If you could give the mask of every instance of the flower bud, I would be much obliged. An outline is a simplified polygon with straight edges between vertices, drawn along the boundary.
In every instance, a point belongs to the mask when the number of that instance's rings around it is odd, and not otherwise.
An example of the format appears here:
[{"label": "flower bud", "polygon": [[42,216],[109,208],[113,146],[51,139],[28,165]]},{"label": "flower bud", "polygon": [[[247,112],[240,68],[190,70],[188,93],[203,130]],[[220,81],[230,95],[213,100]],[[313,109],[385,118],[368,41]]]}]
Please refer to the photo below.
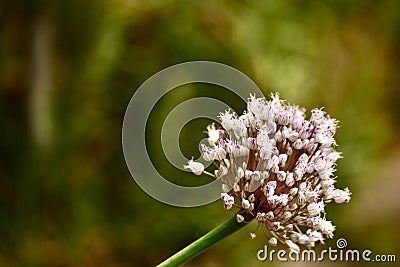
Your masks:
[{"label": "flower bud", "polygon": [[236,216],[236,220],[239,224],[240,223],[244,221],[244,216],[239,214],[237,214]]},{"label": "flower bud", "polygon": [[184,166],[185,169],[189,169],[196,175],[201,175],[203,173],[204,169],[204,165],[198,162],[194,162],[193,159],[188,162],[188,163],[189,164]]}]

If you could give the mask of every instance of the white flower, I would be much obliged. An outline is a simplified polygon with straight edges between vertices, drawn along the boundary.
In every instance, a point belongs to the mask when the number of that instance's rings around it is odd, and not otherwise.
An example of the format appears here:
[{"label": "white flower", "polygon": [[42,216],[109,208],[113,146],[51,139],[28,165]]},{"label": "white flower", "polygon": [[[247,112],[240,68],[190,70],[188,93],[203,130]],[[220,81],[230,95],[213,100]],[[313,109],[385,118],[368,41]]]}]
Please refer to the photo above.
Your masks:
[{"label": "white flower", "polygon": [[277,175],[277,179],[280,181],[284,181],[286,177],[286,172],[282,171],[278,171]]},{"label": "white flower", "polygon": [[289,200],[288,198],[288,194],[281,194],[280,196],[279,194],[279,199],[280,203],[282,206],[286,206]]},{"label": "white flower", "polygon": [[208,139],[211,144],[216,143],[220,137],[220,133],[221,131],[216,129],[214,123],[207,127]]},{"label": "white flower", "polygon": [[202,158],[203,156],[204,160],[209,161],[213,161],[216,157],[216,153],[215,149],[208,147],[203,144],[201,145],[202,151]]},{"label": "white flower", "polygon": [[273,195],[268,197],[267,198],[268,203],[273,207],[271,208],[275,208],[278,205],[280,201],[280,197],[277,195]]},{"label": "white flower", "polygon": [[288,187],[292,187],[293,186],[295,182],[293,173],[288,173],[286,177],[286,179],[285,183]]},{"label": "white flower", "polygon": [[264,190],[264,194],[268,197],[274,195],[274,194],[276,187],[276,181],[268,181],[266,185]]},{"label": "white flower", "polygon": [[226,193],[221,193],[221,197],[224,202],[225,209],[229,210],[230,209],[231,209],[234,203],[234,197]]},{"label": "white flower", "polygon": [[243,169],[240,167],[238,167],[237,172],[237,178],[239,179],[243,178],[245,174],[244,173]]},{"label": "white flower", "polygon": [[307,210],[309,214],[309,215],[313,217],[318,215],[323,211],[324,207],[322,203],[312,203],[307,206]]},{"label": "white flower", "polygon": [[[336,144],[334,137],[338,122],[321,109],[312,109],[310,118],[306,119],[306,109],[281,101],[278,94],[274,94],[269,102],[264,98],[257,98],[252,94],[248,100],[247,109],[240,117],[230,110],[220,113],[221,127],[217,127],[213,124],[207,127],[208,139],[211,146],[202,146],[202,156],[207,161],[212,161],[219,167],[214,171],[216,179],[221,179],[223,192],[221,196],[225,209],[231,209],[235,201],[242,212],[235,217],[238,222],[244,222],[243,212],[255,217],[265,234],[270,231],[273,237],[268,237],[270,244],[275,244],[278,240],[284,243],[293,251],[299,252],[298,243],[309,248],[314,246],[316,242],[323,242],[325,237],[332,238],[335,226],[325,219],[325,205],[333,200],[337,203],[349,202],[351,193],[347,188],[343,190],[334,187],[336,180],[333,176],[336,169],[336,162],[342,155],[335,150]],[[191,160],[186,167],[199,176],[204,170],[204,166]],[[251,238],[255,237],[256,233],[251,233]]]},{"label": "white flower", "polygon": [[336,226],[332,225],[331,221],[328,221],[324,219],[323,220],[321,217],[316,226],[317,229],[321,230],[322,234],[326,235],[328,238],[332,238],[333,236],[333,232],[335,231],[335,227]]},{"label": "white flower", "polygon": [[196,175],[201,175],[203,173],[204,169],[204,165],[198,162],[194,162],[193,159],[188,162],[188,163],[189,164],[184,166],[185,169],[189,169]]},{"label": "white flower", "polygon": [[351,193],[349,192],[348,188],[345,188],[345,190],[335,189],[333,195],[333,197],[336,203],[341,204],[341,203],[345,203],[349,202],[351,197],[350,198]]},{"label": "white flower", "polygon": [[251,205],[249,201],[243,198],[242,201],[242,207],[245,209],[250,209]]},{"label": "white flower", "polygon": [[323,239],[324,240],[321,233],[318,231],[309,229],[307,232],[308,238],[309,236],[309,241],[311,242],[315,242],[319,241],[319,242],[323,243]]}]

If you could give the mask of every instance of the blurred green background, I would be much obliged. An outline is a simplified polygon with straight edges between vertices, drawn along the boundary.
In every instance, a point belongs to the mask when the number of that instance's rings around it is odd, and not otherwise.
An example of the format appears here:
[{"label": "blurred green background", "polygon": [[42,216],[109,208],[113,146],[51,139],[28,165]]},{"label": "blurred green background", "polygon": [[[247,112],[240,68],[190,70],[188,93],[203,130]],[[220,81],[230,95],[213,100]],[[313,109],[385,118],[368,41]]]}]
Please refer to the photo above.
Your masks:
[{"label": "blurred green background", "polygon": [[[171,0],[53,1],[26,0],[0,2],[0,152],[0,266],[153,266],[231,216],[219,202],[196,208],[178,208],[165,205],[146,195],[131,178],[124,161],[121,145],[121,126],[126,107],[135,90],[150,76],[166,67],[186,61],[207,60],[228,64],[248,74],[266,94],[277,91],[285,99],[309,109],[324,106],[325,110],[340,121],[337,139],[344,157],[338,163],[338,188],[349,187],[353,193],[351,202],[346,205],[329,204],[327,217],[337,225],[336,237],[325,245],[335,247],[335,240],[340,237],[346,238],[350,248],[370,249],[377,254],[395,254],[400,262],[399,240],[400,206],[400,144],[398,136],[400,119],[400,2],[396,0],[366,1],[327,0],[323,1],[175,1]],[[147,142],[153,161],[161,173],[176,183],[190,185],[209,182],[208,177],[199,177],[177,170],[170,166],[161,152],[159,132],[163,119],[174,106],[195,96],[211,96],[228,103],[240,113],[245,105],[223,91],[207,85],[192,85],[177,88],[162,99],[152,113]],[[190,266],[280,266],[286,263],[258,262],[256,254],[266,243],[261,234],[253,241],[247,235],[257,227],[252,223],[185,265]],[[198,155],[197,145],[209,120],[198,120],[188,124],[183,130],[180,139],[183,152],[187,157]],[[312,263],[295,263],[296,266],[312,266]],[[342,265],[363,265],[343,262]],[[340,264],[327,261],[326,265]]]}]

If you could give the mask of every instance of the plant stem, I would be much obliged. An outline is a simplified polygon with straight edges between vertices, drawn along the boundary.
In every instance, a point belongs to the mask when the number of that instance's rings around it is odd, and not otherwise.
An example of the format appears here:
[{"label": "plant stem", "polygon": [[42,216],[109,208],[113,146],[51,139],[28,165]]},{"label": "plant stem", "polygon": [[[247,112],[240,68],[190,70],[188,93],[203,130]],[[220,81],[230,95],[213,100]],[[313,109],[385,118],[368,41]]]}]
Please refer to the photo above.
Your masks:
[{"label": "plant stem", "polygon": [[[236,222],[236,215],[231,218],[215,228],[186,247],[181,250],[164,261],[156,267],[165,267],[178,266],[188,261],[206,250],[219,241],[247,225],[248,224],[244,222],[240,223]],[[250,222],[254,217],[246,213],[242,214],[245,218],[246,222]]]}]

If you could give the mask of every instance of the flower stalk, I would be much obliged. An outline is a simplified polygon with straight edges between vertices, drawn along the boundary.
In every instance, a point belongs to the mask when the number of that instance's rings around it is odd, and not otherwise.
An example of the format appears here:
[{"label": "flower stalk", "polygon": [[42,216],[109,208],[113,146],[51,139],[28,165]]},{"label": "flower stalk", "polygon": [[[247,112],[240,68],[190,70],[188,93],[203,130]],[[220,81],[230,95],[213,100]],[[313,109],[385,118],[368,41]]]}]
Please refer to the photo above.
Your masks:
[{"label": "flower stalk", "polygon": [[[179,266],[200,254],[221,240],[237,231],[247,224],[243,223],[238,223],[235,215],[203,236],[198,239],[189,245],[167,259],[158,265],[156,267],[166,267]],[[254,217],[246,213],[243,215],[246,222],[250,222]]]}]

